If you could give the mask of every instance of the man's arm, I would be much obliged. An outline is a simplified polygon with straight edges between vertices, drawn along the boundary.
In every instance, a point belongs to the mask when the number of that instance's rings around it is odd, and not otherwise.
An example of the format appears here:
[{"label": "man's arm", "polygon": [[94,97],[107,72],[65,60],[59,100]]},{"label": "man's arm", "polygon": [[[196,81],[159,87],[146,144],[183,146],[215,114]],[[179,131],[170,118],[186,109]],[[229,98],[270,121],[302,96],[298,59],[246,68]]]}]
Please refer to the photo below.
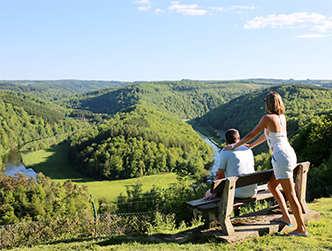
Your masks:
[{"label": "man's arm", "polygon": [[[221,179],[225,177],[224,171],[226,170],[222,169],[218,169],[215,179],[216,180]],[[210,189],[206,192],[206,196],[202,199],[207,200],[212,199],[216,197],[217,194],[213,194],[211,193],[211,189]]]},{"label": "man's arm", "polygon": [[223,179],[225,177],[224,172],[226,170],[222,169],[218,169],[215,179],[215,180],[219,179]]}]

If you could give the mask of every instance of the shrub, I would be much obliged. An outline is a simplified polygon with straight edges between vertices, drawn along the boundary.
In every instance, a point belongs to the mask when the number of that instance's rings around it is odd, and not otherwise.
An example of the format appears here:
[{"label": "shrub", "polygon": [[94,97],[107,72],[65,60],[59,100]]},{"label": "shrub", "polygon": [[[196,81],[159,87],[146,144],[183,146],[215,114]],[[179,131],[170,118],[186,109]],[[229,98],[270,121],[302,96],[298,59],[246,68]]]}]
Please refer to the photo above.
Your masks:
[{"label": "shrub", "polygon": [[174,214],[175,223],[178,227],[183,220],[187,225],[196,217],[195,212],[188,207],[184,202],[204,197],[205,193],[208,188],[207,184],[199,184],[195,190],[187,185],[186,186],[185,177],[178,177],[177,182],[166,188],[155,186],[150,191],[143,193],[141,188],[141,184],[139,183],[131,187],[127,188],[127,196],[120,195],[117,200],[117,213],[142,212],[157,211],[165,215],[169,215]]}]

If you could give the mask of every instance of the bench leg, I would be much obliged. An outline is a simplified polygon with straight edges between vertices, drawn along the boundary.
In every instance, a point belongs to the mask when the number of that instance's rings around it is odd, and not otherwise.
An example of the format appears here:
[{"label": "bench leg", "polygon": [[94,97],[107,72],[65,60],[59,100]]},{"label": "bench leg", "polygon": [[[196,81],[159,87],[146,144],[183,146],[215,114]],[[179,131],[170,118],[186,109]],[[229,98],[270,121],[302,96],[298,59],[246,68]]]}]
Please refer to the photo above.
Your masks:
[{"label": "bench leg", "polygon": [[309,170],[309,168],[310,162],[307,162],[299,164],[299,168],[297,174],[295,184],[295,190],[299,201],[302,207],[303,213],[308,213],[309,209],[306,202],[306,192],[307,178],[307,174]]},{"label": "bench leg", "polygon": [[205,220],[204,223],[204,228],[207,229],[210,227],[210,221],[211,223],[210,216],[209,212],[205,211],[204,213],[203,211],[203,219]]},{"label": "bench leg", "polygon": [[234,216],[236,217],[240,215],[240,209],[234,209]]},{"label": "bench leg", "polygon": [[234,228],[230,220],[231,215],[233,210],[233,206],[235,193],[235,187],[238,177],[230,177],[228,178],[227,178],[223,192],[220,203],[219,208],[220,215],[219,216],[219,221],[221,225],[222,231],[225,234],[229,236],[234,235]]},{"label": "bench leg", "polygon": [[204,224],[204,228],[207,229],[211,228],[211,224],[212,222],[217,220],[216,213],[218,212],[214,211],[204,211],[203,214],[203,219],[205,220]]}]

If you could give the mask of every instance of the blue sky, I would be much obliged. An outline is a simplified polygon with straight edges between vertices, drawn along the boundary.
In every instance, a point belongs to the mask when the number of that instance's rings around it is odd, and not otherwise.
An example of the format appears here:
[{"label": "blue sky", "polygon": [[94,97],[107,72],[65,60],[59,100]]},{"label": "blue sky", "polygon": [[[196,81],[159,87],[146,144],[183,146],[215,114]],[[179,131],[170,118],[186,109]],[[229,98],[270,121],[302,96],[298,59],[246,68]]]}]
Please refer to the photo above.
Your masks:
[{"label": "blue sky", "polygon": [[46,80],[69,79],[94,80],[143,81],[192,79],[199,80],[225,80],[255,78],[302,79],[332,79],[332,0],[218,0],[182,0],[176,1],[140,0],[0,0],[0,80]]}]

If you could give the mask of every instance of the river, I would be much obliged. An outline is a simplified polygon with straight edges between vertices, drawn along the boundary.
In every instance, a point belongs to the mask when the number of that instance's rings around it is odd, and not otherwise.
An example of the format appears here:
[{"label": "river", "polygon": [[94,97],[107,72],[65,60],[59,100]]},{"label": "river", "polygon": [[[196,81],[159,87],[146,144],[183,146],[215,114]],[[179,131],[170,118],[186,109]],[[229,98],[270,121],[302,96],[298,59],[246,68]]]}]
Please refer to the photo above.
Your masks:
[{"label": "river", "polygon": [[4,164],[5,162],[5,168],[3,172],[4,173],[11,176],[15,176],[19,172],[28,177],[32,176],[33,177],[37,180],[37,175],[35,171],[31,168],[26,169],[26,168],[22,162],[21,155],[19,151],[19,149],[13,149],[8,153],[1,157],[3,162]]},{"label": "river", "polygon": [[210,175],[213,176],[215,176],[218,170],[218,167],[220,155],[219,152],[220,148],[219,148],[207,138],[208,137],[203,136],[204,141],[213,148],[214,152],[214,163],[210,171]]}]

